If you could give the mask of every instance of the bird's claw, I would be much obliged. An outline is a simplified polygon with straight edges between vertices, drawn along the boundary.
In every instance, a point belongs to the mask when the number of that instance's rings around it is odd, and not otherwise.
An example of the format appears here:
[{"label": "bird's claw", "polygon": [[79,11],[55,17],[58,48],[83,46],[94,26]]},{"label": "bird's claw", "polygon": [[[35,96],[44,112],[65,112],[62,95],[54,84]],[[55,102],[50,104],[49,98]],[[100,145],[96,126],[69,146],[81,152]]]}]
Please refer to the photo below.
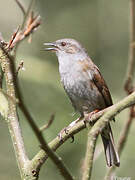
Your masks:
[{"label": "bird's claw", "polygon": [[74,136],[71,136],[71,143],[75,142],[74,141]]},{"label": "bird's claw", "polygon": [[[58,139],[59,137],[60,141],[64,141],[63,140],[62,134],[64,133],[68,135],[69,131],[69,127],[64,127],[66,128],[62,129],[58,135]],[[75,142],[74,141],[74,137],[75,136],[71,135],[71,140],[72,138],[71,143]]]},{"label": "bird's claw", "polygon": [[63,141],[62,133],[63,135],[64,131],[67,135],[66,127],[63,129],[62,129],[58,135],[59,140],[62,141]]},{"label": "bird's claw", "polygon": [[90,121],[91,117],[96,113],[100,111],[96,109],[96,110],[93,111],[86,115],[84,121],[85,127],[87,122],[88,123],[92,126],[94,125],[92,121]]}]

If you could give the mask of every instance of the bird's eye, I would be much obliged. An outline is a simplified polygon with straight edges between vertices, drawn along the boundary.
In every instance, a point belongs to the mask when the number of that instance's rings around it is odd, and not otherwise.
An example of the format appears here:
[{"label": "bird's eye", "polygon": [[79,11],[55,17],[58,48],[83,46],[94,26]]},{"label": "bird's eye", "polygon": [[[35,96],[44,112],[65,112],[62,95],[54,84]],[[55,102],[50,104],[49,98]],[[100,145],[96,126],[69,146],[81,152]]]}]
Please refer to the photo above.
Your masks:
[{"label": "bird's eye", "polygon": [[66,43],[65,42],[61,42],[62,47],[63,46],[66,46]]}]

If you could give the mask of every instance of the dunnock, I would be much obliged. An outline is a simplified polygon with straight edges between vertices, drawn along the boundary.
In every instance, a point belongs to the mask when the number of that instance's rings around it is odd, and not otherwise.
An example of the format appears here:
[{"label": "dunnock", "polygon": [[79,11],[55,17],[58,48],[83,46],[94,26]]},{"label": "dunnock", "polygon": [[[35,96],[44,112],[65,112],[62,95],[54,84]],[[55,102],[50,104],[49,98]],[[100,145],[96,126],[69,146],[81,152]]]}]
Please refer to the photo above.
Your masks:
[{"label": "dunnock", "polygon": [[[101,110],[107,107],[112,105],[112,99],[108,88],[98,68],[92,61],[88,55],[86,51],[81,45],[80,43],[73,39],[63,39],[59,40],[55,41],[57,42],[49,43],[45,43],[43,44],[51,47],[45,49],[51,51],[55,51],[58,58],[59,66],[59,70],[61,78],[62,83],[66,92],[70,99],[74,108],[77,111],[81,114],[81,117],[83,117],[85,113],[90,113],[93,111],[97,110]],[[119,157],[117,152],[115,148],[111,127],[109,122],[106,127],[103,130],[101,134],[102,139],[104,147],[107,164],[109,166],[115,165],[118,166],[120,165]]]}]

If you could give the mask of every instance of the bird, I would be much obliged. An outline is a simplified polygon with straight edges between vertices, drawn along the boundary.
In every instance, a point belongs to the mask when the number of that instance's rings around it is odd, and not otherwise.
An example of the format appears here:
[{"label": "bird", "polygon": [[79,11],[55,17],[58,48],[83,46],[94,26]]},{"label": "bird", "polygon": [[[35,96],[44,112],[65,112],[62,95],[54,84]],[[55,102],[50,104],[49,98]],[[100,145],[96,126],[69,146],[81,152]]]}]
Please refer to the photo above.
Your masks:
[{"label": "bird", "polygon": [[[112,98],[108,87],[105,81],[98,68],[91,59],[88,54],[86,50],[77,40],[68,38],[64,38],[51,43],[43,43],[46,47],[45,50],[55,52],[58,59],[59,66],[59,70],[61,81],[66,92],[71,102],[74,109],[80,113],[81,117],[84,117],[85,115],[93,112],[102,110],[112,105],[113,105]],[[105,154],[107,166],[111,167],[115,165],[119,168],[120,164],[119,156],[115,146],[114,141],[113,135],[109,121],[101,133],[101,136],[104,147]]]}]

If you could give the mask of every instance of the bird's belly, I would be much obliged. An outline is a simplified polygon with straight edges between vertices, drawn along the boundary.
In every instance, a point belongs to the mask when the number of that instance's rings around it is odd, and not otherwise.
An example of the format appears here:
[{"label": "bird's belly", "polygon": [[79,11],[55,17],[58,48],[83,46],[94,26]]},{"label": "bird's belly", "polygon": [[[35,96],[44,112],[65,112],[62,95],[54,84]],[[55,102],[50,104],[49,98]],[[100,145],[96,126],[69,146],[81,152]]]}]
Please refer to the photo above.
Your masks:
[{"label": "bird's belly", "polygon": [[105,103],[101,93],[99,91],[95,85],[90,79],[82,80],[78,78],[74,78],[70,76],[66,77],[62,80],[65,90],[67,93],[75,109],[81,113],[87,112],[88,113],[93,111],[97,109],[100,110],[105,108]]}]

